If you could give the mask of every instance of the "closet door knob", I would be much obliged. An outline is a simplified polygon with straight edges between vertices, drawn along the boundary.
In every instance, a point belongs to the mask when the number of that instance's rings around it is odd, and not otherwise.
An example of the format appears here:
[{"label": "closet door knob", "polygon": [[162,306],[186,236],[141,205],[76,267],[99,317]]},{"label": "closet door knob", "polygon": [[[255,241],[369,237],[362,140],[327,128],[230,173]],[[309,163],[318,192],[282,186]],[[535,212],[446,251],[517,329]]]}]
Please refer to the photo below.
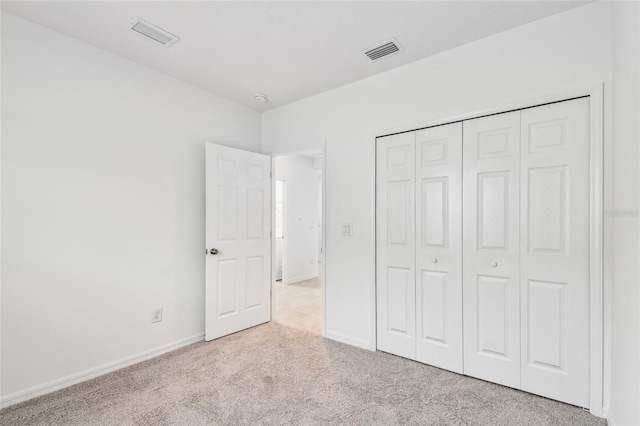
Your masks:
[{"label": "closet door knob", "polygon": [[438,261],[438,259],[437,258],[433,258],[432,261],[433,263],[437,263]]},{"label": "closet door knob", "polygon": [[498,265],[498,263],[494,261],[495,262],[493,262],[489,265],[493,268],[496,268]]}]

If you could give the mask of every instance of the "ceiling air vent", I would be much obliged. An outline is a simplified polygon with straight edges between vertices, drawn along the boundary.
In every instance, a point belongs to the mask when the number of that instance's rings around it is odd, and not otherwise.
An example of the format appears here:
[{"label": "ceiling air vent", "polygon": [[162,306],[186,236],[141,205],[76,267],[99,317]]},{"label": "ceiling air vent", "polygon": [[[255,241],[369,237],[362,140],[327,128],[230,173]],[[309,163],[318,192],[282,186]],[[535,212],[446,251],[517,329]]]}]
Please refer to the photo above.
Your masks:
[{"label": "ceiling air vent", "polygon": [[375,47],[365,50],[363,53],[373,61],[377,60],[389,55],[397,52],[401,50],[400,46],[396,40],[391,40]]},{"label": "ceiling air vent", "polygon": [[168,47],[174,44],[180,40],[178,37],[140,18],[135,18],[132,22],[130,28],[135,31]]}]

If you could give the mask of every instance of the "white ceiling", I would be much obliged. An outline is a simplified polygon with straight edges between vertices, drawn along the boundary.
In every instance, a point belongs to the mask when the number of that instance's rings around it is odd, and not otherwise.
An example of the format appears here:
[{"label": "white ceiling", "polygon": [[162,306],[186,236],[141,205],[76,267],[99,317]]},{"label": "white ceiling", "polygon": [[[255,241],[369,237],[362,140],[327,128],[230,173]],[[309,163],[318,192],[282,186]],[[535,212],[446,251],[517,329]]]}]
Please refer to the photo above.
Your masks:
[{"label": "white ceiling", "polygon": [[[487,36],[582,5],[586,2],[564,1],[376,1],[372,2],[346,1],[261,1],[255,2],[233,1],[116,1],[2,1],[2,10],[40,24],[150,67],[260,111],[283,105],[420,59]],[[168,48],[130,30],[128,25],[134,17],[143,18],[180,37],[180,42]],[[372,63],[361,51],[391,38],[398,40],[404,51]],[[254,93],[266,93],[269,97],[268,104],[256,104],[253,99]]]}]

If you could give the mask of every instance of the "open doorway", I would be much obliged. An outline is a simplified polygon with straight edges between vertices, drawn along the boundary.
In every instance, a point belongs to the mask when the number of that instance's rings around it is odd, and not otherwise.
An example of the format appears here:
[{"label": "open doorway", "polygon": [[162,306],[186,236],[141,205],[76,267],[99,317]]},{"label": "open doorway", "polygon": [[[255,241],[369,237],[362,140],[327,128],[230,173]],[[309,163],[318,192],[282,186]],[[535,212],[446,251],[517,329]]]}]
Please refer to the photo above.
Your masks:
[{"label": "open doorway", "polygon": [[323,188],[323,159],[322,150],[276,157],[273,162],[275,183],[274,198],[274,236],[275,243],[273,295],[273,319],[283,325],[322,334],[322,302],[323,232],[322,228],[323,220],[322,196]]}]

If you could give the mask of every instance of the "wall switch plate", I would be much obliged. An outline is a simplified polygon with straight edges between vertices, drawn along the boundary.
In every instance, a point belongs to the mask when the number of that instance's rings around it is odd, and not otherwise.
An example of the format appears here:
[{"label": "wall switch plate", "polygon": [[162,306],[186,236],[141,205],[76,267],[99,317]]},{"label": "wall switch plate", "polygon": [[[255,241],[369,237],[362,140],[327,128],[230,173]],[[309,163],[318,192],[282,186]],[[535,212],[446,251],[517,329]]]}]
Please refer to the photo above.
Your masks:
[{"label": "wall switch plate", "polygon": [[152,308],[152,315],[151,322],[154,323],[162,321],[162,307]]},{"label": "wall switch plate", "polygon": [[342,226],[342,236],[352,236],[353,234],[353,224],[351,223],[343,223]]}]

